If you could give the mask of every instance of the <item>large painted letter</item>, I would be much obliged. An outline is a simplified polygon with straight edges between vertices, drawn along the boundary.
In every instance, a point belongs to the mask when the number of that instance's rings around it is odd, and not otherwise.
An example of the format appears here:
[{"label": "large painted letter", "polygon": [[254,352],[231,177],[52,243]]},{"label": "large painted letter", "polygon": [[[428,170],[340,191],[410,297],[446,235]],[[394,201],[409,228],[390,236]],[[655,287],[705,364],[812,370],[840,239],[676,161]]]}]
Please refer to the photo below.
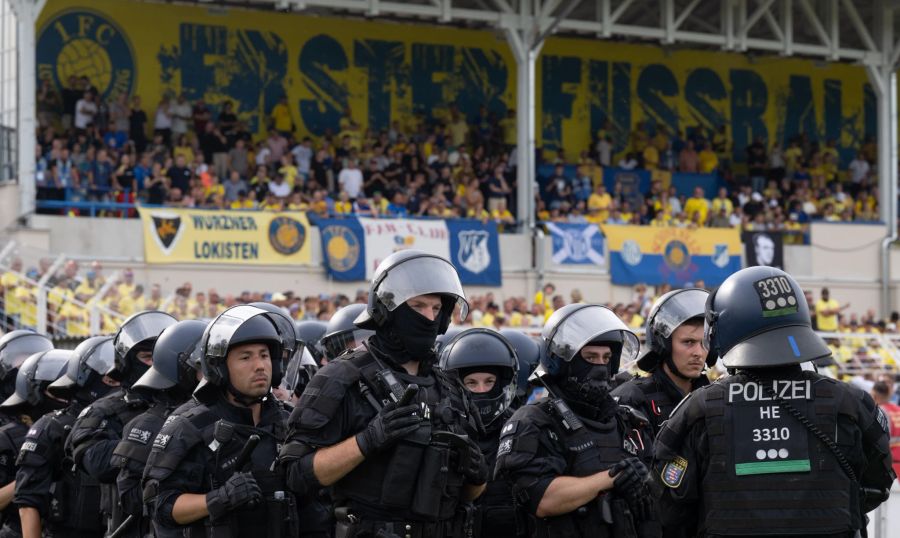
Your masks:
[{"label": "large painted letter", "polygon": [[768,91],[763,80],[756,72],[742,69],[733,69],[730,73],[730,79],[732,87],[731,107],[732,123],[732,157],[735,162],[741,162],[745,160],[746,154],[745,150],[756,137],[761,138],[764,143],[768,142],[768,131],[763,118],[768,104]]},{"label": "large painted letter", "polygon": [[665,101],[665,97],[673,98],[677,96],[679,91],[677,80],[671,71],[662,64],[652,64],[645,67],[638,79],[637,88],[637,95],[641,102],[641,107],[645,116],[651,125],[651,131],[655,133],[655,126],[665,125],[670,133],[678,132],[679,128],[678,115],[674,107]]},{"label": "large painted letter", "polygon": [[299,67],[301,79],[305,88],[313,94],[314,99],[301,99],[299,104],[301,117],[308,130],[314,135],[321,136],[330,128],[336,133],[339,129],[340,119],[348,102],[348,91],[345,85],[336,80],[331,73],[348,70],[348,62],[345,51],[335,39],[327,35],[321,34],[307,41],[301,51],[299,58]]},{"label": "large painted letter", "polygon": [[[685,83],[684,94],[693,122],[706,138],[710,138],[726,120],[725,112],[727,108],[727,92],[721,79],[717,73],[708,68],[699,68],[694,70],[689,74]],[[691,133],[684,133],[689,138]],[[686,129],[691,129],[691,126],[686,126]]]},{"label": "large painted letter", "polygon": [[581,83],[581,60],[576,57],[543,56],[541,81],[542,95],[542,134],[543,146],[548,149],[555,150],[563,146],[562,133],[562,121],[571,118],[575,94],[564,91],[564,85]]},{"label": "large painted letter", "polygon": [[410,78],[412,89],[412,102],[414,112],[423,114],[427,119],[432,117],[432,111],[437,108],[445,108],[450,101],[445,94],[445,81],[453,73],[455,48],[449,45],[416,44],[412,44],[412,57]]},{"label": "large painted letter", "polygon": [[785,143],[801,133],[805,133],[811,141],[819,141],[819,134],[816,122],[815,106],[809,76],[791,75],[789,85],[789,93],[787,101],[784,134]]},{"label": "large painted letter", "polygon": [[391,119],[391,79],[396,80],[396,87],[401,91],[405,91],[406,81],[401,81],[404,64],[404,46],[402,42],[393,42],[377,40],[355,40],[354,45],[354,66],[368,69],[368,127],[375,130],[387,129],[390,125]]}]

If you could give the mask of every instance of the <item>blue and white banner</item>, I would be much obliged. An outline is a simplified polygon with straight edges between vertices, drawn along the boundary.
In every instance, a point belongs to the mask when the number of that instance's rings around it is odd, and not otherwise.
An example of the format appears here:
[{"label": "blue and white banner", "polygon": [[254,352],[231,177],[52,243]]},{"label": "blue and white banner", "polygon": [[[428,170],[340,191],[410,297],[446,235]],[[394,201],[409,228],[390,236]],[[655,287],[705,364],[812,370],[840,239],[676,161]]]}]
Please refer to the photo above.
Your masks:
[{"label": "blue and white banner", "polygon": [[448,220],[369,218],[344,218],[340,219],[319,219],[317,223],[321,234],[323,256],[328,274],[337,280],[348,281],[370,280],[377,266],[385,257],[399,250],[414,248],[442,256],[450,260],[458,270],[463,285],[499,286],[502,282],[498,235],[495,223],[484,224],[475,220]]},{"label": "blue and white banner", "polygon": [[604,239],[599,227],[595,224],[556,223],[551,222],[545,224],[552,236],[553,248],[552,261],[556,264],[569,264],[606,266],[606,261],[604,255]]}]

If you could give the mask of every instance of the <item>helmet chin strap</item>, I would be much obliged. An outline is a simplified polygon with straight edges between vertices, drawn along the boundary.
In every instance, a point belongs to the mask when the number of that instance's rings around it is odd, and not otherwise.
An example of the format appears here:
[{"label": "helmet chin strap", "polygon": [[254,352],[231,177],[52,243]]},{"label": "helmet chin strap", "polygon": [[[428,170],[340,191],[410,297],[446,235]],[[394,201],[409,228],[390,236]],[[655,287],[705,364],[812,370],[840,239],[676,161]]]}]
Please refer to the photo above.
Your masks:
[{"label": "helmet chin strap", "polygon": [[226,383],[226,389],[231,396],[239,403],[247,407],[257,404],[261,404],[269,394],[258,397],[254,397],[248,396],[240,392],[228,381]]},{"label": "helmet chin strap", "polygon": [[667,354],[664,360],[664,362],[668,368],[669,372],[670,372],[677,377],[683,380],[692,381],[693,379],[685,375],[680,372],[675,364],[671,354]]}]

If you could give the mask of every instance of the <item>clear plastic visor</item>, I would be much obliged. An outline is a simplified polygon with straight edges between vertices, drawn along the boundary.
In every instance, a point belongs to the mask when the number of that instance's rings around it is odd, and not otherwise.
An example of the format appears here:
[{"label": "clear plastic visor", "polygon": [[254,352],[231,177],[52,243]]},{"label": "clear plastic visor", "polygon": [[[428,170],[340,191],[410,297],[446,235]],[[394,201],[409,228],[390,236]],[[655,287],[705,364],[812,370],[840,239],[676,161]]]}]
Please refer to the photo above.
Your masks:
[{"label": "clear plastic visor", "polygon": [[0,378],[5,377],[7,373],[15,369],[20,368],[24,361],[32,355],[36,353],[53,349],[53,345],[51,341],[45,337],[35,333],[21,336],[10,341],[0,352]]},{"label": "clear plastic visor", "polygon": [[162,332],[166,328],[177,323],[177,320],[168,314],[161,312],[151,311],[136,316],[128,320],[116,336],[116,340],[117,344],[120,349],[129,350],[138,344],[146,340],[157,338]]},{"label": "clear plastic visor", "polygon": [[[241,325],[253,317],[261,315],[268,316],[271,321],[274,316],[269,316],[269,312],[253,306],[241,305],[229,309],[218,316],[207,328],[203,338],[205,345],[205,354],[209,357],[223,358],[227,356],[228,347],[234,334]],[[294,334],[293,325],[291,325],[289,334],[292,341]],[[279,333],[281,333],[281,327],[273,320]],[[284,339],[283,333],[279,335]]]},{"label": "clear plastic visor", "polygon": [[557,326],[556,331],[549,335],[548,349],[552,353],[562,358],[567,362],[572,360],[583,347],[593,341],[601,341],[605,340],[622,342],[621,363],[635,359],[639,351],[639,341],[636,335],[609,309],[598,305],[590,305],[575,311],[561,321]]},{"label": "clear plastic visor", "polygon": [[415,296],[433,294],[453,295],[460,310],[460,320],[464,321],[467,317],[469,307],[457,273],[453,266],[446,261],[437,257],[423,256],[400,264],[390,269],[379,284],[377,294],[382,303],[391,311]]},{"label": "clear plastic visor", "polygon": [[673,332],[687,320],[704,316],[706,304],[709,293],[704,290],[696,289],[688,289],[674,294],[661,305],[653,318],[654,328],[665,338],[669,338]]}]

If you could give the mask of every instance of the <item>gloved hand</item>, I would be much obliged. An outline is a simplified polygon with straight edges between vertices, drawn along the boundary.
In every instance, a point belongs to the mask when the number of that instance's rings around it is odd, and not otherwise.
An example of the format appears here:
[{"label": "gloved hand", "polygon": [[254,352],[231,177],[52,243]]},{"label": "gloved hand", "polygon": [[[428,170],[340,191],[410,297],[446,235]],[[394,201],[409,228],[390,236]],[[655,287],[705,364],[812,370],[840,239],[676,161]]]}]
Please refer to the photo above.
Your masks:
[{"label": "gloved hand", "polygon": [[652,512],[652,501],[647,483],[650,476],[649,471],[642,461],[635,457],[631,457],[621,461],[609,469],[609,476],[614,479],[614,491],[627,502],[632,511],[635,518],[639,520],[648,519]]},{"label": "gloved hand", "polygon": [[485,484],[489,476],[489,469],[481,449],[475,441],[470,438],[468,440],[469,448],[468,453],[463,461],[463,473],[468,483],[475,485]]},{"label": "gloved hand", "polygon": [[419,408],[418,404],[410,404],[398,408],[394,402],[388,402],[370,422],[364,430],[356,435],[357,443],[364,457],[388,447],[417,429],[421,419],[416,413]]},{"label": "gloved hand", "polygon": [[225,516],[230,512],[246,504],[260,501],[262,497],[262,492],[251,472],[236,472],[222,486],[206,494],[206,498],[209,515],[211,520],[216,520]]}]

